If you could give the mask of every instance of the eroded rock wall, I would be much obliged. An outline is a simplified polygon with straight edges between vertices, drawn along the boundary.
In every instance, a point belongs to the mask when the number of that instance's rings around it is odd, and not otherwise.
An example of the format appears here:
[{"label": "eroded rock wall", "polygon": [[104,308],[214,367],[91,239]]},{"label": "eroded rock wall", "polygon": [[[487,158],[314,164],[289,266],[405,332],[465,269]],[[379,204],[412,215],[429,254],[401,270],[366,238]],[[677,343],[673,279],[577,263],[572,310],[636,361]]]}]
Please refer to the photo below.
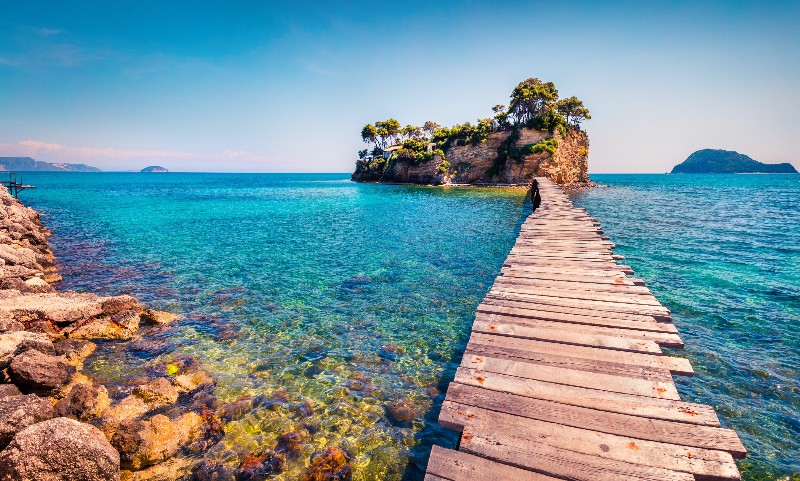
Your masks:
[{"label": "eroded rock wall", "polygon": [[559,144],[552,156],[549,152],[534,153],[518,159],[508,158],[503,161],[498,160],[499,151],[512,133],[508,131],[495,132],[484,142],[476,144],[453,145],[445,153],[446,162],[439,156],[435,156],[431,161],[419,163],[394,158],[385,168],[370,168],[367,162],[359,161],[352,177],[353,181],[428,184],[438,185],[445,184],[529,184],[534,176],[545,176],[558,183],[566,185],[588,182],[588,137],[584,131],[568,130],[566,137],[557,130],[553,133],[529,129],[520,129],[518,139],[513,143],[513,148],[522,148],[553,137]]}]

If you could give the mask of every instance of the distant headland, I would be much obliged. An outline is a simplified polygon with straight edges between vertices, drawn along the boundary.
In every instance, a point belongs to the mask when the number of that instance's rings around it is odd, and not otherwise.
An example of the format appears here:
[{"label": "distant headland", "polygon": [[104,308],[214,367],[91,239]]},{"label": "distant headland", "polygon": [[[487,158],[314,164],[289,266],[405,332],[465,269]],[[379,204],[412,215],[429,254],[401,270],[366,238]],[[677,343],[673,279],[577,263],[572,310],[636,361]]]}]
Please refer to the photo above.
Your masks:
[{"label": "distant headland", "polygon": [[693,153],[683,162],[672,169],[672,174],[683,173],[798,173],[792,164],[788,163],[772,164],[767,164],[757,161],[746,155],[737,152],[718,149],[702,149]]},{"label": "distant headland", "polygon": [[140,172],[145,173],[165,173],[170,171],[166,168],[162,166],[149,166],[140,170]]},{"label": "distant headland", "polygon": [[0,171],[49,171],[53,172],[57,171],[70,172],[100,172],[101,170],[95,167],[84,164],[58,163],[50,163],[42,161],[38,161],[30,157],[0,157]]},{"label": "distant headland", "polygon": [[474,125],[468,122],[447,128],[429,120],[421,126],[408,125],[404,127],[394,118],[365,125],[361,132],[362,140],[370,146],[360,152],[352,180],[362,182],[408,183],[437,185],[450,184],[529,184],[534,176],[545,176],[560,184],[575,184],[588,183],[588,136],[580,127],[581,121],[592,118],[583,102],[574,96],[560,100],[558,91],[553,83],[531,78],[518,84],[511,93],[509,106],[497,105],[492,108],[495,116],[478,120]]}]

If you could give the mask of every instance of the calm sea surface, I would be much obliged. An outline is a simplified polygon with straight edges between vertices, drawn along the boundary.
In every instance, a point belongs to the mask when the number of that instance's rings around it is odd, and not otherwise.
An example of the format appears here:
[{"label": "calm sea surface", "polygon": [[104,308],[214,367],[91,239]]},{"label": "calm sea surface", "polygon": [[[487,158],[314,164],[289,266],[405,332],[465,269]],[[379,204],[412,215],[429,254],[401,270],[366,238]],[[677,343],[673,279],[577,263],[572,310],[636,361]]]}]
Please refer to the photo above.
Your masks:
[{"label": "calm sea surface", "polygon": [[[111,395],[122,396],[132,382],[161,374],[174,359],[190,357],[214,375],[219,406],[254,396],[268,399],[227,423],[225,438],[205,455],[235,466],[246,455],[274,445],[277,436],[294,431],[305,437],[305,454],[276,479],[296,479],[311,453],[327,446],[341,446],[353,454],[354,480],[420,479],[431,442],[454,445],[454,435],[436,426],[437,409],[467,341],[474,309],[490,286],[515,239],[521,219],[530,211],[519,190],[362,185],[349,182],[346,175],[63,173],[27,173],[22,177],[39,188],[23,193],[24,200],[44,214],[66,289],[133,294],[154,307],[182,313],[185,319],[166,329],[143,330],[140,340],[105,343],[86,365],[94,377],[112,387]],[[727,176],[597,175],[592,178],[608,187],[578,193],[574,201],[599,219],[631,266],[672,312],[698,376],[676,379],[684,398],[714,405],[726,425],[736,428],[752,455],[739,465],[747,479],[780,479],[800,469],[800,176],[762,175]],[[417,415],[409,422],[386,413],[392,402]]]}]

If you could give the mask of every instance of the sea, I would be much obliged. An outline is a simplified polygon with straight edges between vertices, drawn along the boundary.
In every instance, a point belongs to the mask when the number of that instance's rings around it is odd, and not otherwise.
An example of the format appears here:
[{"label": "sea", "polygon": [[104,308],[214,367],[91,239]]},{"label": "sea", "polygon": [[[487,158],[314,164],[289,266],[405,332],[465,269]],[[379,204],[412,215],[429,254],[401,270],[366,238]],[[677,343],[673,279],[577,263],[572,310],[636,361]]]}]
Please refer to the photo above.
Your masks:
[{"label": "sea", "polygon": [[[21,200],[41,212],[63,280],[59,288],[108,294],[130,293],[152,307],[181,314],[180,320],[167,327],[145,328],[133,341],[103,341],[84,369],[118,400],[143,379],[166,374],[173,363],[191,361],[215,378],[214,406],[227,415],[223,440],[197,456],[235,467],[244,457],[275,446],[279,435],[299,433],[303,449],[274,479],[298,479],[313,453],[333,445],[349,452],[354,480],[422,480],[431,444],[454,446],[458,435],[437,425],[438,412],[468,339],[475,309],[490,287],[531,208],[524,189],[382,185],[350,183],[348,174],[82,173],[21,173],[21,178],[37,188],[21,193]],[[669,309],[687,347],[679,354],[691,360],[696,376],[675,378],[683,399],[714,406],[724,425],[737,430],[750,455],[738,464],[745,480],[800,479],[800,175],[591,175],[601,187],[575,192],[572,201],[598,219],[626,261]]]}]

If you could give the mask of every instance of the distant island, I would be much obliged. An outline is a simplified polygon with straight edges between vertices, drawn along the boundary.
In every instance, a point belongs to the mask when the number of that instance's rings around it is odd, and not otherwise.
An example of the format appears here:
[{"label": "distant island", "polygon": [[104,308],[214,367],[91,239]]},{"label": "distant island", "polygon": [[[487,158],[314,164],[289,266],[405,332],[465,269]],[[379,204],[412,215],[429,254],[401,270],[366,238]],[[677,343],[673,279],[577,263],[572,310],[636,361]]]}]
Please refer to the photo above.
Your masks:
[{"label": "distant island", "polygon": [[165,173],[170,171],[166,168],[162,166],[149,166],[140,170],[140,172],[147,173]]},{"label": "distant island", "polygon": [[0,157],[0,171],[49,171],[54,172],[58,171],[67,172],[101,172],[101,169],[84,164],[58,163],[50,163],[42,161],[38,161],[30,157]]},{"label": "distant island", "polygon": [[579,184],[588,182],[588,136],[580,127],[581,121],[591,118],[588,110],[577,97],[559,99],[558,91],[552,82],[544,82],[536,78],[530,78],[516,85],[511,94],[509,106],[497,105],[492,108],[495,116],[477,120],[476,125],[468,122],[447,128],[429,120],[421,126],[405,125],[393,118],[365,125],[361,132],[361,139],[370,146],[360,152],[352,180],[362,182],[409,183],[438,185],[449,184],[529,184],[534,176],[545,176],[560,184]]},{"label": "distant island", "polygon": [[683,162],[672,169],[672,174],[685,173],[798,173],[792,164],[788,163],[772,164],[767,164],[757,161],[746,155],[737,152],[718,149],[702,149],[693,153]]}]

